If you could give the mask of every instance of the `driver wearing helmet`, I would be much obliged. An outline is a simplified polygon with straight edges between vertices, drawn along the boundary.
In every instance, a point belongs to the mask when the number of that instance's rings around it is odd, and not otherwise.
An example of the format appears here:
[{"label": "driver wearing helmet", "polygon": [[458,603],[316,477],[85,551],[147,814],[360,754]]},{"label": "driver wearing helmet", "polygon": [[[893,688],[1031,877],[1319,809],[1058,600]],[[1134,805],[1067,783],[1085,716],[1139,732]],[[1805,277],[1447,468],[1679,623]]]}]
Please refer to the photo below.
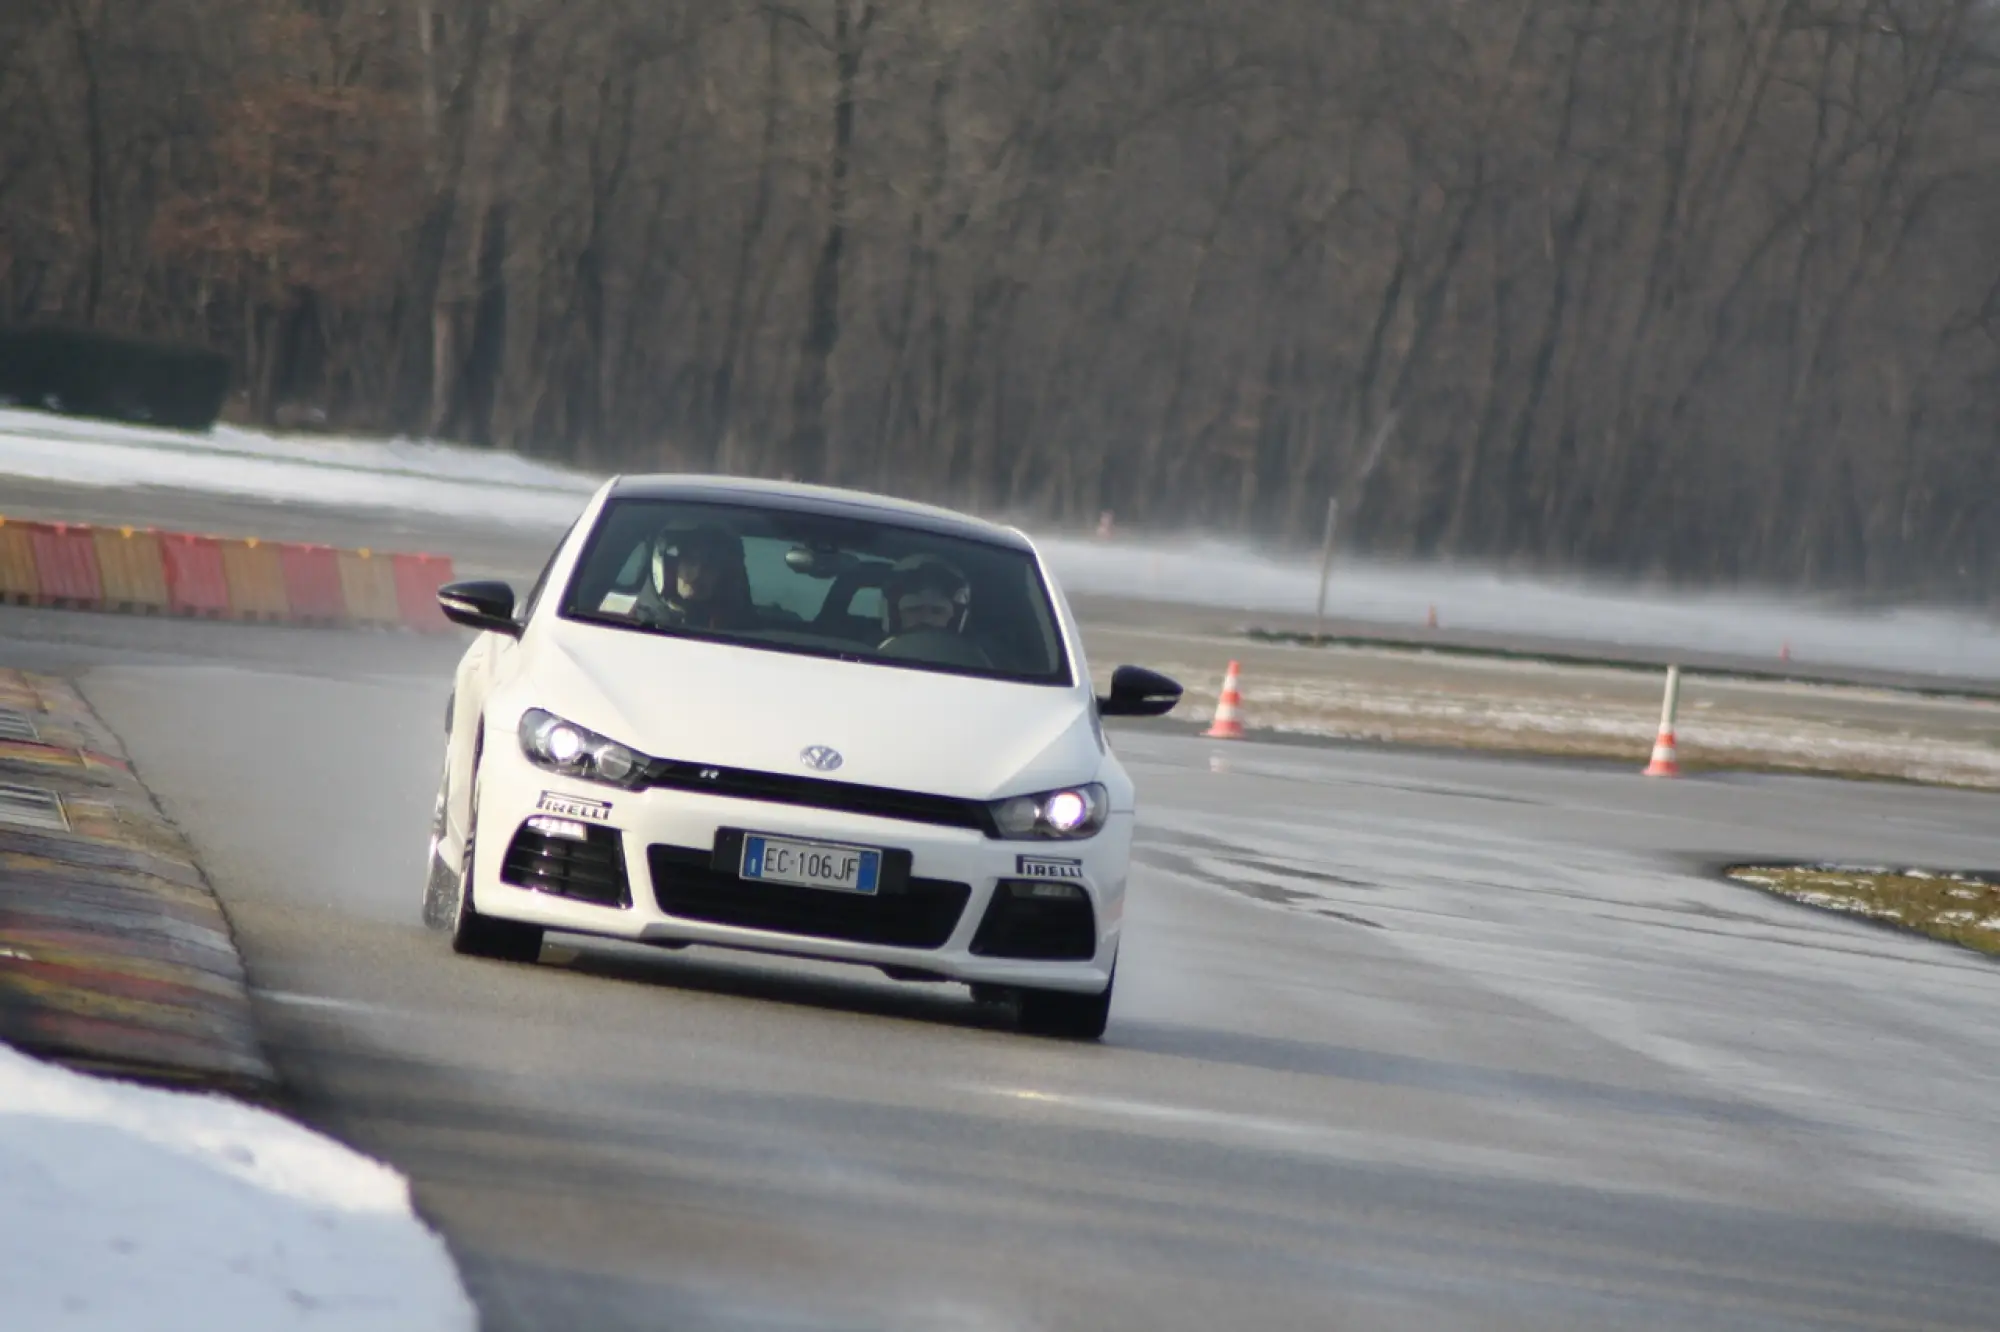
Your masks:
[{"label": "driver wearing helmet", "polygon": [[660,626],[708,629],[741,628],[747,621],[747,578],[740,543],[730,533],[710,526],[682,532],[664,531],[653,540],[650,575],[640,597],[647,618]]},{"label": "driver wearing helmet", "polygon": [[991,669],[992,663],[986,651],[965,632],[971,609],[971,586],[963,572],[936,556],[918,555],[897,563],[883,582],[885,640],[877,648],[885,659],[922,662],[938,666]]}]

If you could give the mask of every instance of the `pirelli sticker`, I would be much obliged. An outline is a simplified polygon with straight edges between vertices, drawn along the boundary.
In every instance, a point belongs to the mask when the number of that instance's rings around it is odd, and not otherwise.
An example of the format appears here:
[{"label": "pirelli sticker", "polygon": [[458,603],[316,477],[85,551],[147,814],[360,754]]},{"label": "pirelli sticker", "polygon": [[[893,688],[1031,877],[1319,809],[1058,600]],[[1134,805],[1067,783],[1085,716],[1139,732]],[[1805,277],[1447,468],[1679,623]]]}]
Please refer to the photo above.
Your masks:
[{"label": "pirelli sticker", "polygon": [[543,790],[537,803],[537,810],[544,813],[591,823],[608,823],[613,809],[611,803],[569,796]]},{"label": "pirelli sticker", "polygon": [[1017,858],[1016,876],[1027,879],[1062,880],[1083,880],[1083,865],[1081,860],[1020,855]]}]

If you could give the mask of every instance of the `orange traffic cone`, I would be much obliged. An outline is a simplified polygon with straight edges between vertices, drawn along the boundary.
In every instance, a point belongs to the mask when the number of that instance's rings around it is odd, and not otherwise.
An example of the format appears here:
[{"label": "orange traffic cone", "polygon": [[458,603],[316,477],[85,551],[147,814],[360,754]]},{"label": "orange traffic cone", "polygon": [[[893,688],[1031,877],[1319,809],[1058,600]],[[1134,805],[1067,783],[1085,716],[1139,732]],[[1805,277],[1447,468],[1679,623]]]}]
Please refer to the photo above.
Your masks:
[{"label": "orange traffic cone", "polygon": [[1204,734],[1209,738],[1241,739],[1244,734],[1241,718],[1240,669],[1238,661],[1230,661],[1212,724]]},{"label": "orange traffic cone", "polygon": [[1643,775],[1657,777],[1676,777],[1682,774],[1677,760],[1675,729],[1680,673],[1677,665],[1669,667],[1660,725],[1650,762]]}]

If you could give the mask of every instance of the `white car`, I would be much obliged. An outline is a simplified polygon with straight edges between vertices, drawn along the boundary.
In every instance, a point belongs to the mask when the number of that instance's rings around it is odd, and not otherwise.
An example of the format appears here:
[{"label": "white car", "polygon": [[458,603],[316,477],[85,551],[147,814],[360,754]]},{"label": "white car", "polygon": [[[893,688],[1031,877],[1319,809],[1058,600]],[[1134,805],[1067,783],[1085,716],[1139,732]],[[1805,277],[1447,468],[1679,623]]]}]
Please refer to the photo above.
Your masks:
[{"label": "white car", "polygon": [[482,632],[457,668],[423,915],[463,954],[532,962],[548,929],[672,946],[703,944],[871,965],[898,979],[966,981],[981,998],[1016,997],[1024,1030],[1087,1039],[1102,1035],[1112,994],[1134,822],[1134,785],[1106,743],[1101,716],[1161,716],[1178,702],[1180,686],[1147,670],[1120,668],[1105,699],[1094,696],[1077,625],[1035,548],[1021,533],[947,511],[838,490],[717,478],[618,478],[599,490],[519,608],[507,583],[456,582],[438,593],[447,616]]}]

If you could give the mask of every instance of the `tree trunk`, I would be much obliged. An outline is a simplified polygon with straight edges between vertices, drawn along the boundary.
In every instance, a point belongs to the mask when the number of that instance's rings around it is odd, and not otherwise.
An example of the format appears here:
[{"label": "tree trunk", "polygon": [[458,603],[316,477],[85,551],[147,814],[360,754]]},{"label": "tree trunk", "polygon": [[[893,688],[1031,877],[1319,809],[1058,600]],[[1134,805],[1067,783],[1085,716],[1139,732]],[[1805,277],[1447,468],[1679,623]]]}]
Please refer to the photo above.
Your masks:
[{"label": "tree trunk", "polygon": [[842,476],[837,437],[827,421],[831,361],[840,339],[842,265],[848,238],[848,196],[857,106],[857,89],[865,40],[878,12],[870,0],[857,19],[852,10],[852,0],[834,0],[835,23],[833,41],[836,81],[832,140],[827,166],[827,222],[813,271],[794,391],[791,455],[804,474],[833,485]]}]

